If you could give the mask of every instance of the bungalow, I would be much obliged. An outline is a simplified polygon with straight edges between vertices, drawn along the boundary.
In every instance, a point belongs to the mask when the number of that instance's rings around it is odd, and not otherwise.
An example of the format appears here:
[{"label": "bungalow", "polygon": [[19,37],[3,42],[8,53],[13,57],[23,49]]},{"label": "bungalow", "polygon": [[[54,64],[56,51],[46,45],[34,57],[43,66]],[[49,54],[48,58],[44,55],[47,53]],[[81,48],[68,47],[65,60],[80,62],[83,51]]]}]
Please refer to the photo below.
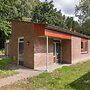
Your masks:
[{"label": "bungalow", "polygon": [[25,66],[33,69],[38,67],[50,65],[55,64],[71,64],[81,62],[90,59],[90,37],[79,33],[67,30],[64,29],[56,26],[49,25],[37,23],[28,22],[20,21],[13,21],[12,24],[12,33],[10,42],[9,49],[8,53],[9,57],[13,57],[16,61],[17,64]]}]

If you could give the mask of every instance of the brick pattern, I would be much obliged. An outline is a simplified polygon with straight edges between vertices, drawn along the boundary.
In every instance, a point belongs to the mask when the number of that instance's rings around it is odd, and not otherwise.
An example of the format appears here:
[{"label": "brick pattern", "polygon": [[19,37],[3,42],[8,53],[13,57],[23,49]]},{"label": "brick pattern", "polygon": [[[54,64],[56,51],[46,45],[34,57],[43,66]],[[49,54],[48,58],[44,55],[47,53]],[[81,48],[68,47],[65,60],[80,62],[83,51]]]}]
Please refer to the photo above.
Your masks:
[{"label": "brick pattern", "polygon": [[[24,37],[24,42],[25,40],[24,45],[24,66],[31,68],[34,68],[34,33],[33,24],[20,22],[19,23],[17,22],[13,22],[12,25],[12,36],[11,37],[10,48],[11,46],[9,56],[12,57],[13,57],[17,60],[18,60],[18,38],[20,37]],[[30,43],[28,46],[27,42],[31,42]],[[19,61],[15,61],[17,62]]]},{"label": "brick pattern", "polygon": [[[45,66],[46,64],[46,39],[44,36],[43,38],[41,37],[37,38],[36,38],[34,46],[34,65],[35,69],[36,67]],[[49,37],[49,47],[48,60],[48,65],[53,64],[53,39],[50,39]]]},{"label": "brick pattern", "polygon": [[71,46],[72,50],[71,48],[72,52],[72,63],[76,63],[84,61],[90,59],[90,46],[89,48],[90,44],[90,40],[88,40],[88,53],[81,53],[81,38],[77,37],[74,37],[73,35],[71,43],[72,45]]},{"label": "brick pattern", "polygon": [[62,63],[69,64],[71,63],[71,40],[62,40]]}]

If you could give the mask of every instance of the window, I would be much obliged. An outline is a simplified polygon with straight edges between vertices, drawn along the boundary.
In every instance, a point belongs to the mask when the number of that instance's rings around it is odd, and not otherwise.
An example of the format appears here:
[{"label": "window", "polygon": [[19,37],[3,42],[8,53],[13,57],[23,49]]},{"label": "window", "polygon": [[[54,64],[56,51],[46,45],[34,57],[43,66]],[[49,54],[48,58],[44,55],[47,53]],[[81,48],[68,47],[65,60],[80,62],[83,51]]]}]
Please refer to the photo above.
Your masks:
[{"label": "window", "polygon": [[19,41],[24,42],[24,39],[19,39]]},{"label": "window", "polygon": [[83,49],[83,42],[81,42],[81,49]]},{"label": "window", "polygon": [[88,49],[88,40],[84,39],[82,39],[81,42],[81,52],[83,53],[87,53]]}]

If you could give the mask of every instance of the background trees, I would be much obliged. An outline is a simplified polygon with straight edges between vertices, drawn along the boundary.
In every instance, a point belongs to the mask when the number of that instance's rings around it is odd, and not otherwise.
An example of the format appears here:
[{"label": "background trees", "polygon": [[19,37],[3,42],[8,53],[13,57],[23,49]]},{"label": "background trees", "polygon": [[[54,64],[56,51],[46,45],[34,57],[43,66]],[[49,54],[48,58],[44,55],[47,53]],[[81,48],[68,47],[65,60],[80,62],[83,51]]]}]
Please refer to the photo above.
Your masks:
[{"label": "background trees", "polygon": [[81,21],[83,22],[87,20],[88,19],[90,19],[90,0],[81,0],[78,6],[76,6],[76,14],[80,13],[79,14],[79,19],[83,20]]},{"label": "background trees", "polygon": [[4,44],[5,40],[9,38],[11,33],[11,21],[14,20],[26,20],[30,21],[31,17],[31,11],[34,6],[38,3],[39,3],[39,0],[0,0],[0,48],[3,48],[4,46]]},{"label": "background trees", "polygon": [[81,30],[80,30],[83,34],[90,35],[90,0],[81,0],[80,3],[76,8],[76,15],[78,15],[81,27]]},{"label": "background trees", "polygon": [[49,24],[60,26],[64,27],[64,24],[65,16],[62,15],[61,10],[57,11],[56,7],[55,9],[52,1],[48,2],[42,2],[35,7],[34,8],[32,12],[32,22],[46,23]]},{"label": "background trees", "polygon": [[57,11],[58,10],[54,7],[53,2],[53,1],[49,2],[42,2],[35,6],[33,9],[31,14],[32,18],[31,17],[32,22],[46,23],[49,24],[59,26],[63,28],[65,28],[69,30],[70,30],[71,26],[72,27],[73,32],[75,28],[78,32],[82,32],[80,31],[81,29],[81,27],[79,23],[75,21],[74,21],[73,17],[67,17],[64,15],[62,15],[61,10]]}]

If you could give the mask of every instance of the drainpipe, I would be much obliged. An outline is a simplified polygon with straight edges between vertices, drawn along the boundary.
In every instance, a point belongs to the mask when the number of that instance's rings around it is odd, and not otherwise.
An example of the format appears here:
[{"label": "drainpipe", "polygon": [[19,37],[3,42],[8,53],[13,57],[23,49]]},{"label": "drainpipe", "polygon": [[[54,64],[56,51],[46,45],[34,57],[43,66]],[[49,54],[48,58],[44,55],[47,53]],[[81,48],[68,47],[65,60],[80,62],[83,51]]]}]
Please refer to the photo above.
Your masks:
[{"label": "drainpipe", "polygon": [[48,36],[46,36],[46,72],[48,68],[47,69],[48,63]]}]

